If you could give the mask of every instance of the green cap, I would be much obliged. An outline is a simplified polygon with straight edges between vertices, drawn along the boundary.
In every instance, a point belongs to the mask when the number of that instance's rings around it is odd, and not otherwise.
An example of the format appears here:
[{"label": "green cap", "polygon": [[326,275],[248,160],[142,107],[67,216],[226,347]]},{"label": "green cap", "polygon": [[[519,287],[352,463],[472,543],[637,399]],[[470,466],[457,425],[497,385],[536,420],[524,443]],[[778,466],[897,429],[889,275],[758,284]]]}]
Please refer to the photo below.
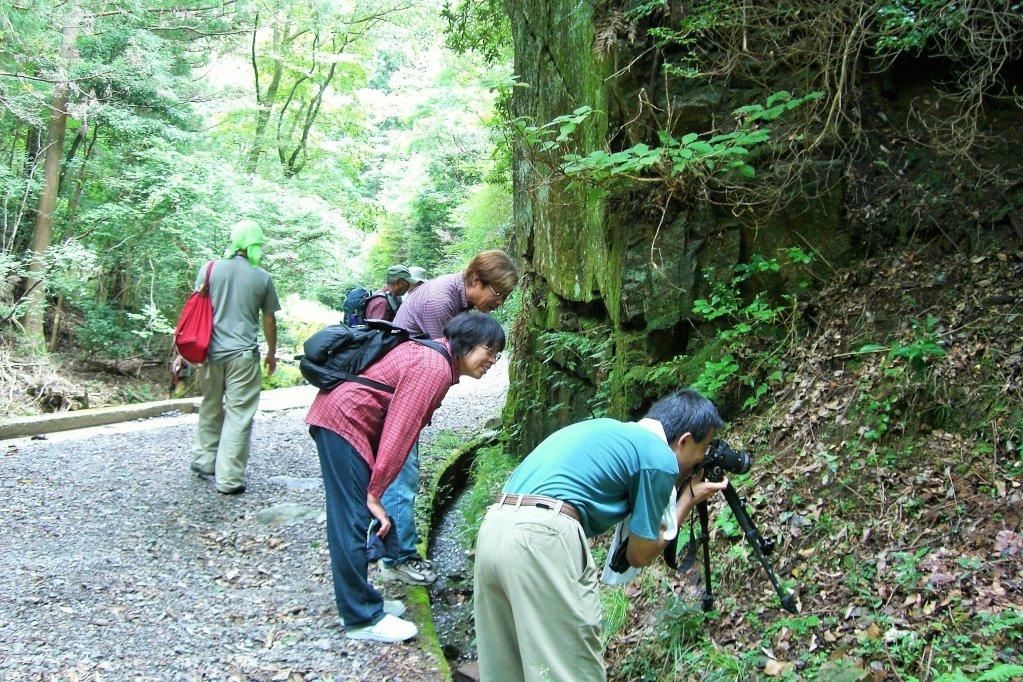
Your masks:
[{"label": "green cap", "polygon": [[386,279],[389,282],[399,279],[404,280],[409,283],[413,283],[413,279],[407,267],[403,265],[395,265],[387,268]]},{"label": "green cap", "polygon": [[263,233],[259,224],[252,220],[241,220],[232,226],[231,239],[231,244],[225,252],[224,258],[230,258],[239,251],[244,251],[250,263],[254,266],[258,266],[261,258],[261,247],[263,240]]}]

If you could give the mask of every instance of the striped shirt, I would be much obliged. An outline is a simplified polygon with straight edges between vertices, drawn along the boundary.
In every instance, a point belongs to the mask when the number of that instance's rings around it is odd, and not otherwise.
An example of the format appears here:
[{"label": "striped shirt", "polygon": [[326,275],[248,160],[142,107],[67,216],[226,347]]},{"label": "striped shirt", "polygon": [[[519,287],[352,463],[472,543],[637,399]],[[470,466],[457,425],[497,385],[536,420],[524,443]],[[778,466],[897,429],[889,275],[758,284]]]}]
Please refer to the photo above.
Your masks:
[{"label": "striped shirt", "polygon": [[[368,492],[379,498],[398,475],[421,429],[427,424],[449,389],[459,378],[456,361],[453,355],[450,363],[437,350],[407,341],[397,346],[359,375],[396,388],[393,394],[354,382],[344,382],[329,391],[321,391],[314,400],[306,417],[307,424],[329,429],[344,438],[370,466],[371,476]],[[445,339],[440,340],[450,353],[450,346]]]},{"label": "striped shirt", "polygon": [[443,336],[443,328],[454,316],[471,309],[466,297],[465,282],[461,272],[438,277],[423,284],[414,290],[402,304],[393,321],[396,326],[406,329],[413,333],[427,334],[431,338],[439,338]]}]

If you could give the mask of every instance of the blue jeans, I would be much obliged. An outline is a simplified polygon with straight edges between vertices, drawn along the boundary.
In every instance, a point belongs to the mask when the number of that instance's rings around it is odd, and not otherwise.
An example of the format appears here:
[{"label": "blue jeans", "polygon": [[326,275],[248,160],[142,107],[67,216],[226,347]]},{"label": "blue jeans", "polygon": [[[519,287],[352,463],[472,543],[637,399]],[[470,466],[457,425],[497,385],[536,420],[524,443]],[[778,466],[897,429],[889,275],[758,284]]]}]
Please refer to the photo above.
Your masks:
[{"label": "blue jeans", "polygon": [[311,425],[309,432],[316,444],[322,471],[326,502],[328,543],[336,604],[347,628],[375,625],[383,618],[383,599],[368,581],[367,534],[372,517],[365,502],[370,478],[370,468],[356,450],[338,434],[328,429]]},{"label": "blue jeans", "polygon": [[[419,557],[417,546],[419,539],[416,529],[414,513],[414,501],[419,489],[419,458],[417,441],[413,446],[397,477],[387,489],[381,499],[382,504],[394,521],[392,532],[396,532],[399,550],[398,562]],[[392,565],[393,561],[381,560],[386,565]]]}]

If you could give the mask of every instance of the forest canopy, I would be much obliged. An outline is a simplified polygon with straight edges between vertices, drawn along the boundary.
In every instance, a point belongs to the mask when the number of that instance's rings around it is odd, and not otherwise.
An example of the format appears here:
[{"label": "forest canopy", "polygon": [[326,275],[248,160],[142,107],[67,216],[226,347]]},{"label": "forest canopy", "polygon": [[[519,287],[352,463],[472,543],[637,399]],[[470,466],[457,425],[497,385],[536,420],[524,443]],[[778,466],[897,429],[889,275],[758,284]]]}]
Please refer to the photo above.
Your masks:
[{"label": "forest canopy", "polygon": [[73,345],[119,357],[165,349],[168,331],[201,263],[223,254],[232,223],[245,217],[259,220],[267,236],[263,265],[273,274],[279,292],[337,307],[352,285],[381,285],[385,268],[396,262],[424,266],[431,275],[460,268],[475,250],[502,243],[511,221],[509,162],[494,125],[494,97],[489,84],[504,79],[510,62],[445,50],[443,4],[395,0],[218,0],[202,2],[159,0],[90,1],[6,0],[0,3],[0,202],[0,333],[29,347]]}]

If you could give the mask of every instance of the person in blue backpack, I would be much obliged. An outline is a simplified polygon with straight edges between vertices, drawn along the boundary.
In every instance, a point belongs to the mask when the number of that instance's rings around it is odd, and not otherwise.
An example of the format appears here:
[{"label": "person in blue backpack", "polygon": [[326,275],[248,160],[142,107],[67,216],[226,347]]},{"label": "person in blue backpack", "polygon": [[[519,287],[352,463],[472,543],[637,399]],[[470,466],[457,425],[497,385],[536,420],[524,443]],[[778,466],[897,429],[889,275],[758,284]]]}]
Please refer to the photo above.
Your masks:
[{"label": "person in blue backpack", "polygon": [[393,321],[405,295],[412,289],[413,285],[419,284],[423,281],[411,274],[411,269],[401,265],[395,265],[388,268],[386,275],[386,285],[370,296],[366,303],[364,317],[366,319],[378,319],[388,321]]}]

